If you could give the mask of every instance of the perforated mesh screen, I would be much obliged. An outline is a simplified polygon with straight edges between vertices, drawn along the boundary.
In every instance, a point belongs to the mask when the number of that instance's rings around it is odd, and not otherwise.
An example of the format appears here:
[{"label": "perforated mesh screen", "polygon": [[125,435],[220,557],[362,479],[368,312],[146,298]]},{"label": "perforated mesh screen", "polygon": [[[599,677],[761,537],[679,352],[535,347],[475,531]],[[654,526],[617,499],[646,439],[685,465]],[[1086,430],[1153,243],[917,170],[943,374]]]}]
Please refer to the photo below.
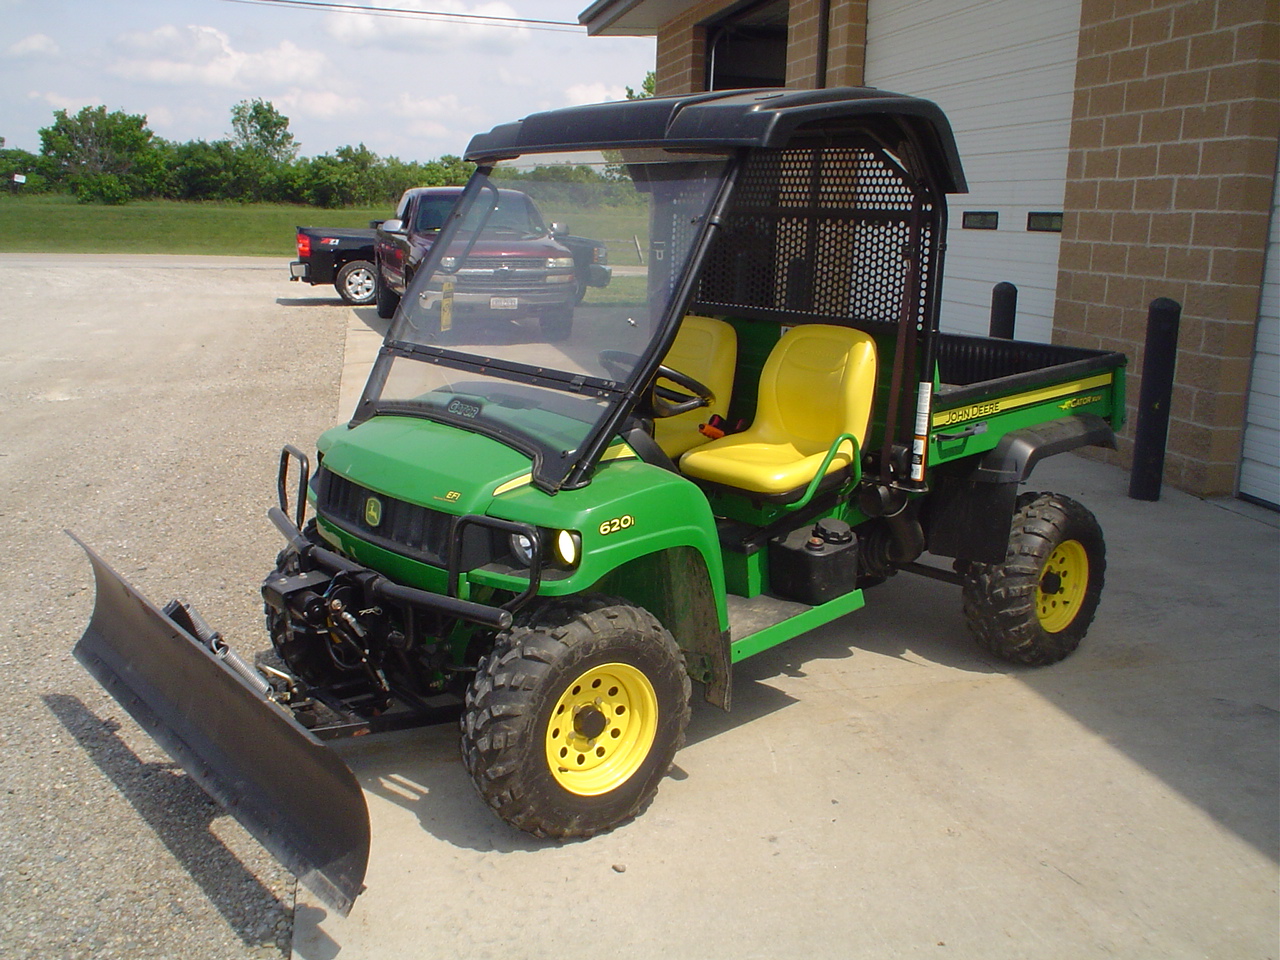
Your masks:
[{"label": "perforated mesh screen", "polygon": [[852,147],[755,152],[739,176],[736,192],[703,266],[697,302],[701,309],[731,313],[800,314],[807,318],[852,321],[859,324],[897,323],[902,308],[913,222],[918,223],[921,248],[911,296],[918,326],[924,324],[929,273],[934,266],[934,209],[926,196],[918,194],[900,168],[876,147]]}]

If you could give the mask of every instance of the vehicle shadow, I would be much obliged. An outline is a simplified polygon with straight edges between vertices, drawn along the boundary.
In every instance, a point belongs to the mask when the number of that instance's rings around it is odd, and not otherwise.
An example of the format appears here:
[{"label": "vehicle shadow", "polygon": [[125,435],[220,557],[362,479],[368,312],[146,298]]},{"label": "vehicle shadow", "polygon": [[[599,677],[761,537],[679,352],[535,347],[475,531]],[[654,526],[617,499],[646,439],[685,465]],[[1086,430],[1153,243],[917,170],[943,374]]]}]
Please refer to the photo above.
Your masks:
[{"label": "vehicle shadow", "polygon": [[[820,671],[819,662],[863,657],[878,662],[889,660],[952,669],[963,675],[1007,673],[1006,666],[985,658],[966,635],[959,612],[959,591],[951,585],[902,574],[872,592],[867,607],[736,665],[732,711],[725,713],[702,700],[702,688],[695,683],[692,715],[685,744],[701,743],[789,707],[799,700],[772,683],[779,677],[802,678]],[[452,846],[484,852],[529,852],[562,845],[562,841],[540,840],[507,825],[491,813],[477,794],[459,756],[457,725],[447,724],[329,743],[356,775],[372,802],[390,802],[413,814],[425,832]],[[678,781],[688,777],[677,757],[670,776]]]},{"label": "vehicle shadow", "polygon": [[731,711],[727,713],[705,704],[706,709],[695,707],[686,742],[692,744],[707,740],[779,710],[797,701],[772,683],[779,678],[801,679],[823,671],[819,663],[863,658],[868,672],[888,666],[884,661],[909,669],[910,663],[953,671],[960,675],[994,675],[1020,671],[980,651],[966,631],[961,614],[960,590],[955,586],[904,572],[865,592],[865,607],[745,660],[734,667]]},{"label": "vehicle shadow", "polygon": [[374,799],[392,803],[413,814],[425,832],[455,847],[485,852],[530,852],[560,845],[558,841],[537,839],[500,821],[487,807],[477,793],[459,755],[458,728],[453,722],[424,728],[329,743],[355,774],[363,790]]},{"label": "vehicle shadow", "polygon": [[275,940],[253,932],[260,926],[263,904],[270,904],[270,911],[284,917],[290,909],[255,877],[209,828],[214,821],[228,815],[175,763],[143,762],[117,734],[120,723],[97,716],[77,697],[61,694],[46,694],[42,698],[47,708],[120,792],[202,890],[238,937],[247,945],[275,948]]},{"label": "vehicle shadow", "polygon": [[345,306],[346,304],[339,296],[327,297],[289,298],[277,297],[275,301],[278,305],[300,307],[313,306],[317,307],[324,306]]},{"label": "vehicle shadow", "polygon": [[384,337],[390,328],[391,320],[379,317],[376,308],[372,306],[352,307],[355,316],[368,328],[379,335]]}]

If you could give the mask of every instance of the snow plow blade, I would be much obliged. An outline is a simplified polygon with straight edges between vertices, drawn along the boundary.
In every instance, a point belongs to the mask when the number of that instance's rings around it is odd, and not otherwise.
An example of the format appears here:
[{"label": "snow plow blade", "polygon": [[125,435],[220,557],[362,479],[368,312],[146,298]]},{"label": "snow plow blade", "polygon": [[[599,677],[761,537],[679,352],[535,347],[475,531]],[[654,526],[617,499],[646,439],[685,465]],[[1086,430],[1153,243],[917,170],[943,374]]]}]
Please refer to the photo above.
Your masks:
[{"label": "snow plow blade", "polygon": [[353,772],[285,709],[252,687],[191,634],[138,593],[79,539],[71,535],[88,555],[96,579],[96,601],[91,621],[72,653],[167,753],[291,872],[329,906],[345,916],[362,889],[369,851],[370,829],[365,798]]}]

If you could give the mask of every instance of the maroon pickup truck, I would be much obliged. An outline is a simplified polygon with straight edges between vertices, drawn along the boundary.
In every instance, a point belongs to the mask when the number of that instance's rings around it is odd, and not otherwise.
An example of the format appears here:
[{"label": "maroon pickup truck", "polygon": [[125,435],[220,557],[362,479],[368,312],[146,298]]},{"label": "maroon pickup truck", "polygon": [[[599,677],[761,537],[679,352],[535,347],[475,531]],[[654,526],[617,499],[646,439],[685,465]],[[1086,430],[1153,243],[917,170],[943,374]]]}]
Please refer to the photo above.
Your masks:
[{"label": "maroon pickup truck", "polygon": [[[574,308],[590,286],[607,286],[611,276],[604,243],[570,235],[566,227],[557,223],[546,225],[533,201],[521,190],[496,189],[492,204],[484,204],[480,223],[463,225],[454,244],[418,295],[447,325],[456,317],[516,318],[535,315],[549,339],[563,339],[570,334]],[[379,317],[390,319],[462,191],[460,187],[411,188],[402,196],[393,219],[385,221],[375,231],[375,254],[377,266],[376,301]]]}]

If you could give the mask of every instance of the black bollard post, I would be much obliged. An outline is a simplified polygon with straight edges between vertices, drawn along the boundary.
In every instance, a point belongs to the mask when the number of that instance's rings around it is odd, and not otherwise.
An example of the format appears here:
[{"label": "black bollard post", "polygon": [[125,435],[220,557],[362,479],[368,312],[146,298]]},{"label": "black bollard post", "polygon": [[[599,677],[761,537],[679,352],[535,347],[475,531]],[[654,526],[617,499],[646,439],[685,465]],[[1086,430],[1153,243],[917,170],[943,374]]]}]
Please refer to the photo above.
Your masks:
[{"label": "black bollard post", "polygon": [[992,294],[989,334],[991,338],[1010,340],[1014,339],[1014,333],[1018,292],[1016,286],[1009,282],[1000,282],[994,286]]},{"label": "black bollard post", "polygon": [[1181,306],[1175,301],[1162,297],[1151,301],[1149,308],[1129,491],[1129,498],[1138,500],[1155,501],[1160,498],[1177,351],[1177,343]]}]

